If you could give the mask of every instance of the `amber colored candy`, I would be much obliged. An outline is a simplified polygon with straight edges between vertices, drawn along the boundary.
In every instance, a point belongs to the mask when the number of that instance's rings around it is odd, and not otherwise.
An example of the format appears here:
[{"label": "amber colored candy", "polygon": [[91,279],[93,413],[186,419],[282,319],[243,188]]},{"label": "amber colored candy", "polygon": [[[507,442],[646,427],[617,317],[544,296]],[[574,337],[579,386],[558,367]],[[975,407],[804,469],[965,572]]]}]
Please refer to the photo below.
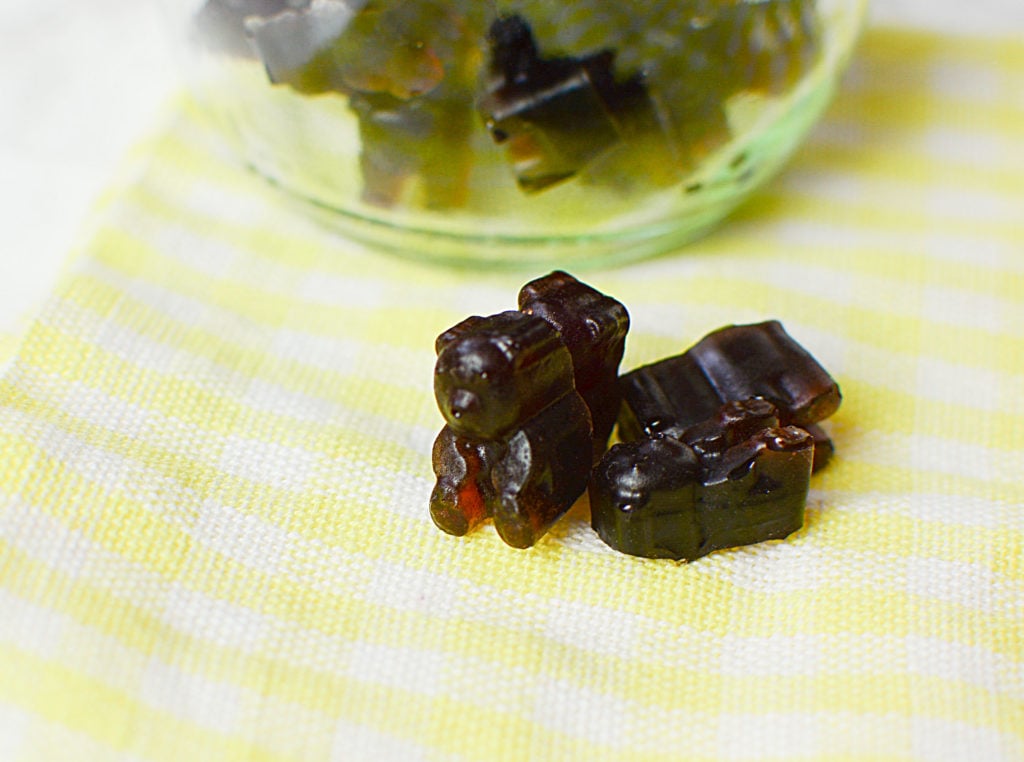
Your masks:
[{"label": "amber colored candy", "polygon": [[549,405],[574,390],[571,355],[555,330],[546,320],[517,311],[509,311],[485,318],[471,317],[438,337],[434,382],[435,398],[445,420],[456,434],[476,439],[492,439],[504,436]]},{"label": "amber colored candy", "polygon": [[633,439],[671,427],[685,428],[713,416],[721,403],[755,397],[764,398],[777,406],[781,423],[802,426],[822,421],[839,407],[841,395],[837,384],[814,358],[786,333],[778,320],[757,324],[725,327],[708,335],[685,353],[636,370],[622,377],[623,407],[620,413],[620,430],[624,439]]},{"label": "amber colored candy", "polygon": [[517,300],[521,311],[543,318],[557,330],[572,356],[575,386],[589,407],[594,431],[594,453],[595,461],[603,453],[617,417],[621,399],[618,383],[618,370],[624,351],[626,335],[630,324],[628,312],[622,303],[581,282],[565,272],[557,271],[523,285]]}]

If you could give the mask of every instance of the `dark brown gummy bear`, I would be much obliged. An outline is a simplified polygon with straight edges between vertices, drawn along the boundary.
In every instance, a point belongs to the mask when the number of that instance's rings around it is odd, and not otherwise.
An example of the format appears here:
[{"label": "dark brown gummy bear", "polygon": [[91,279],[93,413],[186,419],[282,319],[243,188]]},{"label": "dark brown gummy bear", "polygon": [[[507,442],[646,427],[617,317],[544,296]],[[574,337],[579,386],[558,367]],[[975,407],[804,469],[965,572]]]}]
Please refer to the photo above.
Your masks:
[{"label": "dark brown gummy bear", "polygon": [[617,550],[635,555],[692,560],[719,549],[784,537],[802,526],[814,447],[811,435],[795,427],[778,428],[774,407],[762,400],[727,403],[710,419],[672,437],[672,432],[613,446],[595,468],[590,487],[592,525],[605,542]]},{"label": "dark brown gummy bear", "polygon": [[446,533],[463,536],[489,517],[494,517],[496,530],[506,543],[517,548],[531,547],[565,513],[585,490],[589,479],[591,430],[586,405],[578,394],[570,393],[529,420],[506,440],[474,440],[457,436],[447,425],[439,434],[433,447],[433,466],[437,479],[430,499],[430,513],[435,524]]},{"label": "dark brown gummy bear", "polygon": [[603,452],[618,415],[621,398],[618,382],[618,370],[624,352],[625,338],[629,328],[629,316],[625,306],[616,300],[579,281],[565,272],[556,271],[522,286],[518,299],[520,310],[544,319],[558,331],[572,358],[575,386],[589,407],[594,430],[594,453],[595,461]]},{"label": "dark brown gummy bear", "polygon": [[430,502],[431,517],[439,528],[451,534],[463,535],[487,518],[493,516],[498,533],[507,544],[521,548],[532,546],[586,489],[591,464],[592,428],[588,407],[574,387],[572,357],[555,328],[543,318],[520,312],[508,312],[490,317],[470,317],[440,335],[436,341],[435,395],[447,423],[435,441],[432,464],[437,478]]},{"label": "dark brown gummy bear", "polygon": [[841,396],[837,384],[814,358],[786,333],[778,320],[757,324],[726,327],[710,334],[685,353],[633,371],[620,379],[624,402],[620,417],[620,435],[627,440],[656,433],[668,427],[686,428],[713,416],[720,405],[729,401],[758,397],[766,399],[777,406],[781,423],[802,426],[815,423],[829,416],[839,407]]},{"label": "dark brown gummy bear", "polygon": [[787,333],[779,322],[774,320],[754,325],[730,326],[709,334],[688,352],[697,363],[722,401],[759,397],[767,399],[778,407],[783,422],[800,426],[818,422],[832,415],[840,406],[841,396],[837,384],[817,361]]},{"label": "dark brown gummy bear", "polygon": [[490,28],[488,39],[490,50],[489,83],[477,105],[495,143],[509,145],[508,154],[520,188],[528,192],[539,191],[575,175],[589,163],[624,138],[624,123],[632,113],[651,109],[642,75],[636,75],[619,82],[614,75],[614,51],[604,49],[582,57],[541,57],[529,24],[520,15],[500,16]]}]

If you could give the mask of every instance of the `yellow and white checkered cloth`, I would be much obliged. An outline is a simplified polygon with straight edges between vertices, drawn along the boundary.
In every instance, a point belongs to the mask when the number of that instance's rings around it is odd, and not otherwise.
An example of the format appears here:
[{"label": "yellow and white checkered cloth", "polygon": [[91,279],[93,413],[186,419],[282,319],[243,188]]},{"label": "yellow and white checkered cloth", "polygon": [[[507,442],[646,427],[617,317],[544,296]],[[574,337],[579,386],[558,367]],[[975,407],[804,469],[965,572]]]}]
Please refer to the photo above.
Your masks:
[{"label": "yellow and white checkered cloth", "polygon": [[846,398],[831,427],[839,454],[813,482],[806,527],[788,540],[718,553],[686,566],[619,555],[599,542],[579,505],[532,551],[512,550],[488,527],[460,540],[437,532],[428,516],[431,440],[442,424],[431,394],[434,336],[466,315],[511,308],[524,275],[455,272],[371,254],[323,230],[271,189],[224,158],[215,136],[186,112],[136,160],[131,181],[111,196],[62,282],[9,357],[0,384],[0,759],[5,760],[853,760],[1019,760],[1024,758],[1024,83],[1024,42],[959,40],[874,30],[835,107],[791,167],[719,232],[674,256],[582,277],[628,304],[634,321],[624,368],[676,353],[721,324],[777,318],[838,377]]}]

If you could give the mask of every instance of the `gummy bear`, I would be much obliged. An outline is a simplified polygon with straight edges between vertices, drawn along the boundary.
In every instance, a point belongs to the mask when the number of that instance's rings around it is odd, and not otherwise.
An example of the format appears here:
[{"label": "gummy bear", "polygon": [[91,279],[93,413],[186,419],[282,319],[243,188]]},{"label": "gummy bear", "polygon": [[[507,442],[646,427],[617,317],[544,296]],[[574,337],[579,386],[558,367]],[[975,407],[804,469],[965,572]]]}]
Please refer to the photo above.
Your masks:
[{"label": "gummy bear", "polygon": [[541,317],[556,329],[572,356],[575,386],[589,408],[594,430],[593,445],[595,462],[604,451],[618,415],[621,399],[618,381],[618,369],[624,352],[625,338],[629,328],[629,316],[625,306],[616,300],[579,281],[565,272],[557,271],[522,286],[518,300],[521,311]]},{"label": "gummy bear", "polygon": [[487,37],[491,48],[490,84],[478,104],[492,138],[499,144],[505,144],[520,188],[526,191],[539,191],[575,175],[586,165],[622,139],[626,128],[623,123],[624,114],[649,105],[642,78],[637,75],[621,82],[615,80],[613,70],[615,53],[607,49],[579,58],[563,57],[541,58],[529,23],[519,15],[496,18]]},{"label": "gummy bear", "polygon": [[685,353],[636,370],[622,377],[623,405],[620,417],[620,436],[629,441],[670,427],[685,428],[712,416],[722,403],[759,396],[771,402],[778,408],[781,424],[803,426],[816,423],[830,416],[839,406],[841,399],[839,387],[819,363],[787,333],[779,322],[774,320],[752,325],[728,326],[708,335]]},{"label": "gummy bear", "polygon": [[639,556],[692,560],[720,549],[785,537],[802,526],[815,443],[808,433],[796,427],[779,427],[775,407],[761,399],[728,402],[710,419],[681,432],[675,430],[613,446],[595,468],[590,487],[592,525],[605,542],[617,550]]},{"label": "gummy bear", "polygon": [[512,547],[531,547],[586,489],[592,460],[592,428],[589,410],[574,386],[572,356],[556,329],[543,318],[512,310],[488,317],[470,317],[440,335],[436,341],[435,396],[447,424],[434,443],[433,462],[436,481],[429,508],[436,526],[453,535],[465,534],[488,517],[493,517],[498,534]]}]

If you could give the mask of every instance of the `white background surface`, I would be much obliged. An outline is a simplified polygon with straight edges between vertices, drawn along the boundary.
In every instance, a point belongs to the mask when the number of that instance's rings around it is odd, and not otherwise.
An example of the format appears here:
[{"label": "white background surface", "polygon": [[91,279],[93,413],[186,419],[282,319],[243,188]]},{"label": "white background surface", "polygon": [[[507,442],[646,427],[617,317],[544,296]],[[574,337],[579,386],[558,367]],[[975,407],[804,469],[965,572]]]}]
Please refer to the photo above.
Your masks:
[{"label": "white background surface", "polygon": [[[5,0],[0,33],[0,285],[0,334],[16,331],[19,318],[28,315],[49,290],[94,198],[108,185],[127,149],[157,124],[161,108],[177,84],[173,53],[154,0]],[[900,25],[972,34],[1024,34],[1024,0],[874,0],[871,17],[873,25]]]}]

